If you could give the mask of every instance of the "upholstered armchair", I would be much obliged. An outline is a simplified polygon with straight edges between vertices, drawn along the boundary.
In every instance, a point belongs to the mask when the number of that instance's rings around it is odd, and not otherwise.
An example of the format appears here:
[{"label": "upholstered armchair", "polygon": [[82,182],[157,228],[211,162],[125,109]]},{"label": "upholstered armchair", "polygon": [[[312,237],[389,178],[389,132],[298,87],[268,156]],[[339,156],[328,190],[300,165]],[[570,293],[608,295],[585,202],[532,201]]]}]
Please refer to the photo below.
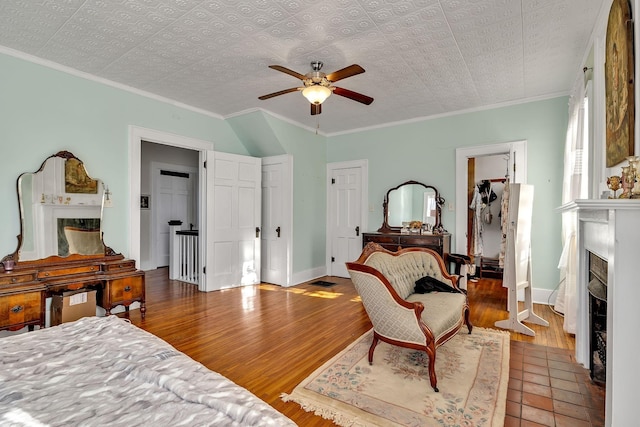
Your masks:
[{"label": "upholstered armchair", "polygon": [[[430,383],[434,390],[438,392],[435,368],[436,349],[450,339],[466,324],[469,334],[472,328],[469,318],[469,307],[466,294],[457,287],[457,276],[449,275],[441,257],[435,251],[424,248],[408,248],[393,252],[387,251],[377,244],[369,243],[357,261],[347,263],[347,268],[366,311],[373,325],[374,337],[368,355],[369,364],[373,364],[373,355],[377,344],[381,340],[390,344],[424,351],[428,354]],[[440,291],[421,294],[414,292],[415,282],[427,275],[451,287],[451,292]]]}]

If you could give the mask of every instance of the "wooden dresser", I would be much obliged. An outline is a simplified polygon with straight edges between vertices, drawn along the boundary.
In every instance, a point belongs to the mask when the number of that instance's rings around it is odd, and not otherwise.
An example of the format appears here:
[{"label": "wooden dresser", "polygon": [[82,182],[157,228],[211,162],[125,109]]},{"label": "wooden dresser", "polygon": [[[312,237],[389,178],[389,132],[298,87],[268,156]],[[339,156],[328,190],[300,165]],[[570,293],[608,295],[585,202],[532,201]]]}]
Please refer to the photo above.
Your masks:
[{"label": "wooden dresser", "polygon": [[7,255],[0,261],[0,330],[17,330],[27,326],[32,329],[36,326],[45,327],[46,299],[70,291],[96,290],[96,304],[104,308],[109,316],[113,307],[123,305],[127,311],[133,302],[140,302],[141,316],[145,316],[145,272],[136,269],[135,261],[126,259],[104,244],[102,225],[103,203],[111,197],[107,186],[100,180],[89,176],[82,161],[68,151],[61,151],[45,159],[38,171],[32,173],[26,172],[19,176],[17,182],[21,232],[18,238],[18,245],[14,253]]},{"label": "wooden dresser", "polygon": [[97,304],[105,309],[108,316],[114,307],[122,304],[127,311],[132,302],[140,302],[141,317],[145,317],[145,279],[144,272],[136,269],[135,261],[126,259],[121,255],[112,255],[103,257],[91,258],[71,257],[63,259],[55,257],[31,262],[17,263],[12,271],[5,271],[0,263],[0,330],[16,330],[28,325],[32,330],[35,325],[45,327],[45,298],[68,291],[86,289],[97,290]]},{"label": "wooden dresser", "polygon": [[443,257],[450,252],[451,235],[449,233],[435,234],[399,233],[393,233],[369,232],[363,234],[363,247],[370,242],[374,242],[379,244],[386,249],[396,251],[401,248],[414,247],[423,247],[435,250]]}]

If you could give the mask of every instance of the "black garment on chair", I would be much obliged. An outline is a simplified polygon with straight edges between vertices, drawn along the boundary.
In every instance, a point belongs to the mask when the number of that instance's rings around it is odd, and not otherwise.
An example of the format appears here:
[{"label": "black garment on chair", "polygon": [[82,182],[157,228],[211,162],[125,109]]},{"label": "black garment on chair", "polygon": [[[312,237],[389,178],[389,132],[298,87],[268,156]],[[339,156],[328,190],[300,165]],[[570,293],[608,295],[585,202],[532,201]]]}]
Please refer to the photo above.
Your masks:
[{"label": "black garment on chair", "polygon": [[456,289],[451,286],[436,279],[430,276],[426,276],[419,279],[415,282],[415,287],[414,292],[422,294],[432,292],[444,292],[459,293]]}]

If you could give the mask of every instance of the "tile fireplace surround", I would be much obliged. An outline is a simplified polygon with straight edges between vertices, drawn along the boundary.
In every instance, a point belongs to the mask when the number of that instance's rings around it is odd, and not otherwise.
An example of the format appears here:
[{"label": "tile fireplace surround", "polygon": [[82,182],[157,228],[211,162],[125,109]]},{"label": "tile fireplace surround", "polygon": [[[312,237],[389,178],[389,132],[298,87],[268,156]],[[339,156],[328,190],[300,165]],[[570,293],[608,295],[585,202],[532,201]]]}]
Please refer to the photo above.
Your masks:
[{"label": "tile fireplace surround", "polygon": [[605,426],[624,426],[637,425],[638,399],[635,391],[640,380],[640,290],[640,200],[585,199],[572,201],[558,209],[564,214],[570,213],[577,222],[577,295],[576,360],[590,369],[591,358],[589,344],[588,267],[588,252],[592,252],[608,262],[607,293],[606,406],[605,410]]}]

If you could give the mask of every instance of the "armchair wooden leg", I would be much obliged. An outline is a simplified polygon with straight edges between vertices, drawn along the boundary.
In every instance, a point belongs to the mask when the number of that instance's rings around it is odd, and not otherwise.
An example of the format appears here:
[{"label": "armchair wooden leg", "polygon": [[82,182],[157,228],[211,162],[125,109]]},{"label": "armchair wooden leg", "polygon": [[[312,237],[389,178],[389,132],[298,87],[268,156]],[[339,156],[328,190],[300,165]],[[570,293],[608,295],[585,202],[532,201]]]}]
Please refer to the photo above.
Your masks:
[{"label": "armchair wooden leg", "polygon": [[427,347],[426,351],[429,359],[429,368],[428,366],[429,371],[430,383],[435,392],[439,392],[437,385],[437,379],[435,369],[435,354],[436,356],[435,345],[431,342]]},{"label": "armchair wooden leg", "polygon": [[468,329],[468,334],[471,334],[473,327],[473,326],[470,321],[470,310],[467,308],[465,311],[465,324],[467,325]]},{"label": "armchair wooden leg", "polygon": [[379,340],[378,336],[377,335],[374,330],[374,335],[372,344],[369,350],[368,357],[369,364],[372,365],[373,360],[373,356],[375,348],[376,347]]}]

